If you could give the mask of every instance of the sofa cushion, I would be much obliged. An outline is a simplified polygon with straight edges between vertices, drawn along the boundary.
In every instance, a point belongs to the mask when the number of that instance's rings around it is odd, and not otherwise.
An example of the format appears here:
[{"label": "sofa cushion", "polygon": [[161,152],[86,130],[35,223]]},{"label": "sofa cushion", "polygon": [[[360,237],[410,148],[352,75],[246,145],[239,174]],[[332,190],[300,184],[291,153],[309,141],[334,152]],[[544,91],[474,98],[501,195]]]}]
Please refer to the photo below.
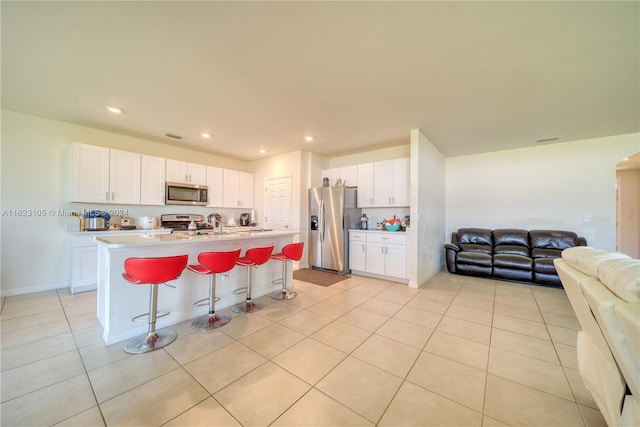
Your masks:
[{"label": "sofa cushion", "polygon": [[492,265],[492,256],[488,254],[479,252],[462,251],[457,254],[457,264],[466,264],[482,266],[491,267]]},{"label": "sofa cushion", "polygon": [[519,255],[523,256],[528,257],[530,256],[530,252],[529,247],[524,246],[510,245],[500,245],[494,247],[494,254],[508,254]]},{"label": "sofa cushion", "polygon": [[538,258],[533,260],[533,264],[534,266],[533,271],[540,273],[553,274],[557,274],[557,272],[552,258]]},{"label": "sofa cushion", "polygon": [[615,259],[630,259],[629,255],[617,252],[611,252],[606,250],[598,249],[586,246],[580,246],[567,249],[562,252],[562,257],[566,262],[579,271],[592,277],[598,277],[598,270],[601,264],[604,260]]},{"label": "sofa cushion", "polygon": [[601,261],[598,271],[598,277],[603,284],[612,292],[621,299],[627,302],[634,303],[640,303],[640,260],[619,258],[620,259],[610,259]]},{"label": "sofa cushion", "polygon": [[567,231],[545,230],[533,230],[529,231],[530,241],[531,248],[554,249],[562,250],[577,246],[578,242],[578,237],[576,233]]},{"label": "sofa cushion", "polygon": [[486,253],[490,254],[492,251],[493,243],[491,230],[475,228],[464,228],[458,230],[458,244],[463,251],[469,251]]},{"label": "sofa cushion", "polygon": [[494,245],[496,246],[505,245],[520,246],[529,247],[529,235],[527,230],[517,229],[498,229],[493,231]]},{"label": "sofa cushion", "polygon": [[563,251],[558,249],[536,248],[532,248],[532,257],[535,258],[548,258],[550,259],[557,258],[561,257],[562,252]]},{"label": "sofa cushion", "polygon": [[533,262],[532,258],[525,256],[513,254],[494,254],[493,259],[493,263],[494,267],[510,268],[512,269],[527,270],[532,271]]}]

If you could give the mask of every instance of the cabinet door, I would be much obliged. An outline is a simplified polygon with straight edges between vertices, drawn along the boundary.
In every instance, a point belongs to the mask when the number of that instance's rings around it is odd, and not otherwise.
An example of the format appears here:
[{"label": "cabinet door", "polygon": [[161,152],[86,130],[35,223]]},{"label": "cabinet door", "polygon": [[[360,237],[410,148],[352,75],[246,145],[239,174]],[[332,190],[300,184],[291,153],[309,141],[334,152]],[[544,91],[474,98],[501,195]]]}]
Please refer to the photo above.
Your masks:
[{"label": "cabinet door", "polygon": [[373,163],[367,163],[357,165],[358,183],[358,192],[357,190],[358,207],[361,208],[370,207],[374,206],[374,167]]},{"label": "cabinet door", "polygon": [[165,158],[146,155],[141,155],[141,162],[140,204],[145,205],[165,205],[165,185],[166,163]]},{"label": "cabinet door", "polygon": [[392,192],[392,206],[410,206],[409,197],[410,167],[410,159],[408,158],[393,159],[393,175],[391,194]]},{"label": "cabinet door", "polygon": [[351,187],[358,186],[358,169],[357,165],[353,165],[355,166],[341,167],[339,171],[340,178],[342,179],[343,185]]},{"label": "cabinet door", "polygon": [[140,170],[141,158],[141,154],[111,149],[110,152],[110,203],[123,204],[140,204],[140,185],[141,175]]},{"label": "cabinet door", "polygon": [[[321,178],[324,179],[325,177],[328,178],[330,187],[335,185],[338,178],[340,178],[340,170],[337,168],[332,168],[330,169],[323,169],[321,172]],[[322,182],[318,184],[318,187],[322,185]]]},{"label": "cabinet door", "polygon": [[384,275],[385,273],[385,245],[378,243],[366,243],[366,272],[375,274]]},{"label": "cabinet door", "polygon": [[223,207],[223,169],[217,167],[207,166],[206,177],[207,175],[208,197],[208,207]]},{"label": "cabinet door", "polygon": [[224,169],[223,172],[223,207],[232,208],[237,208],[239,201],[238,197],[239,179],[239,171]]},{"label": "cabinet door", "polygon": [[238,172],[239,180],[239,189],[238,187],[239,207],[246,208],[252,208],[254,204],[253,202],[254,198],[254,174],[245,172]]},{"label": "cabinet door", "polygon": [[79,247],[74,248],[72,254],[71,293],[75,293],[78,288],[97,285],[98,269],[98,249],[97,244],[93,246]]},{"label": "cabinet door", "polygon": [[350,250],[349,257],[349,269],[353,270],[365,272],[366,270],[366,243],[362,241],[351,241],[349,246]]},{"label": "cabinet door", "polygon": [[100,147],[77,143],[72,143],[72,177],[71,202],[78,202],[104,203],[108,202],[109,192],[109,148]]},{"label": "cabinet door", "polygon": [[188,183],[196,185],[207,185],[207,174],[206,176],[207,169],[206,165],[197,164],[189,163],[188,166]]},{"label": "cabinet door", "polygon": [[169,182],[188,183],[188,163],[186,162],[170,159],[166,159],[166,180]]},{"label": "cabinet door", "polygon": [[401,245],[389,244],[385,246],[385,275],[400,278],[407,278],[406,267],[406,245]]},{"label": "cabinet door", "polygon": [[393,160],[377,162],[374,165],[374,206],[379,207],[392,206],[392,182],[394,177],[393,164]]}]

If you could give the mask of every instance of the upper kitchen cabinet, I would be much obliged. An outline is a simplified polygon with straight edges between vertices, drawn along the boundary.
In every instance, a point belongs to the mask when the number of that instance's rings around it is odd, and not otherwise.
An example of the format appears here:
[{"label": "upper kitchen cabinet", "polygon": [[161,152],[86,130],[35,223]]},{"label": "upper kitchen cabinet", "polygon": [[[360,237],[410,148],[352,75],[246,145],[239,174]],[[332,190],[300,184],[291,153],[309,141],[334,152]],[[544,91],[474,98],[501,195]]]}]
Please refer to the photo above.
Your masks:
[{"label": "upper kitchen cabinet", "polygon": [[72,179],[71,202],[134,204],[140,204],[140,165],[141,159],[140,154],[77,143],[72,143]]},{"label": "upper kitchen cabinet", "polygon": [[171,159],[166,159],[166,181],[170,182],[185,183],[197,185],[206,185],[207,181],[206,174],[206,166],[204,165],[185,162]]},{"label": "upper kitchen cabinet", "polygon": [[254,189],[254,174],[245,172],[225,169],[223,171],[223,207],[230,208],[249,208],[253,207]]},{"label": "upper kitchen cabinet", "polygon": [[381,207],[398,207],[409,206],[409,158],[401,158],[390,160],[374,163],[374,206]]},{"label": "upper kitchen cabinet", "polygon": [[165,183],[166,169],[165,158],[146,155],[141,155],[141,179],[140,204],[145,205],[165,205]]},{"label": "upper kitchen cabinet", "polygon": [[357,164],[357,180],[358,184],[357,201],[358,208],[363,208],[374,207],[374,163]]},{"label": "upper kitchen cabinet", "polygon": [[206,172],[207,176],[208,196],[208,207],[223,207],[223,193],[224,171],[222,168],[215,167],[211,166],[207,166],[207,170]]},{"label": "upper kitchen cabinet", "polygon": [[351,187],[358,186],[358,168],[357,164],[352,166],[342,167],[338,168],[324,169],[321,172],[322,178],[329,178],[329,184],[332,186],[336,185],[337,180],[340,179],[344,185]]}]

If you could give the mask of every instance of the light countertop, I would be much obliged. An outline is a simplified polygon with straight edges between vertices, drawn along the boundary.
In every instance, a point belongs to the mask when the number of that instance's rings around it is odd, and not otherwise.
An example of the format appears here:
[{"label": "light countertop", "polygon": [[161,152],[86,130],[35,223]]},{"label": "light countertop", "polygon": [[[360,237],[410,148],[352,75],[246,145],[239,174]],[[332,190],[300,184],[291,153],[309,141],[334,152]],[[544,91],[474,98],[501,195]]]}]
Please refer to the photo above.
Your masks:
[{"label": "light countertop", "polygon": [[105,232],[106,234],[94,237],[98,244],[110,248],[119,248],[149,246],[161,246],[174,244],[197,243],[209,243],[217,241],[243,240],[270,237],[288,236],[298,234],[298,232],[286,231],[248,231],[229,232],[205,234],[190,236],[187,234],[157,234],[135,235],[124,235]]}]

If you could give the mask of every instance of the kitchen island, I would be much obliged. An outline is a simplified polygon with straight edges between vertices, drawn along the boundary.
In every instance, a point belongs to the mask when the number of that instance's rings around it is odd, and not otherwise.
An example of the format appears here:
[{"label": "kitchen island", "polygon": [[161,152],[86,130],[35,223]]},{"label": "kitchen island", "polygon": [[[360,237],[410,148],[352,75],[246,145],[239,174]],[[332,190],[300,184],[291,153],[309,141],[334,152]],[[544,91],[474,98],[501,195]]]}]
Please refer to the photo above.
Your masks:
[{"label": "kitchen island", "polygon": [[[97,316],[104,329],[103,339],[106,344],[118,342],[146,332],[148,327],[146,318],[134,323],[131,318],[149,311],[149,285],[134,285],[123,278],[124,262],[129,257],[161,257],[185,254],[189,255],[189,264],[196,264],[199,253],[207,251],[224,251],[242,248],[242,257],[247,249],[274,244],[274,253],[279,252],[284,245],[292,242],[297,232],[283,231],[243,231],[215,233],[192,236],[181,234],[170,234],[137,236],[123,235],[103,235],[95,237],[98,247],[98,271]],[[179,279],[167,283],[171,286],[161,286],[158,293],[158,311],[171,313],[157,320],[158,329],[188,320],[208,312],[208,306],[193,307],[194,302],[208,297],[209,285],[209,276],[197,274],[185,269]],[[234,294],[235,289],[242,289],[246,286],[247,268],[236,267],[231,271],[220,276],[217,282],[216,295],[221,299],[216,305],[216,311],[245,300],[245,293]],[[281,261],[269,261],[254,272],[253,298],[274,292],[279,285],[272,285],[272,281],[280,278],[282,273]],[[293,279],[290,271],[288,280]]]}]

